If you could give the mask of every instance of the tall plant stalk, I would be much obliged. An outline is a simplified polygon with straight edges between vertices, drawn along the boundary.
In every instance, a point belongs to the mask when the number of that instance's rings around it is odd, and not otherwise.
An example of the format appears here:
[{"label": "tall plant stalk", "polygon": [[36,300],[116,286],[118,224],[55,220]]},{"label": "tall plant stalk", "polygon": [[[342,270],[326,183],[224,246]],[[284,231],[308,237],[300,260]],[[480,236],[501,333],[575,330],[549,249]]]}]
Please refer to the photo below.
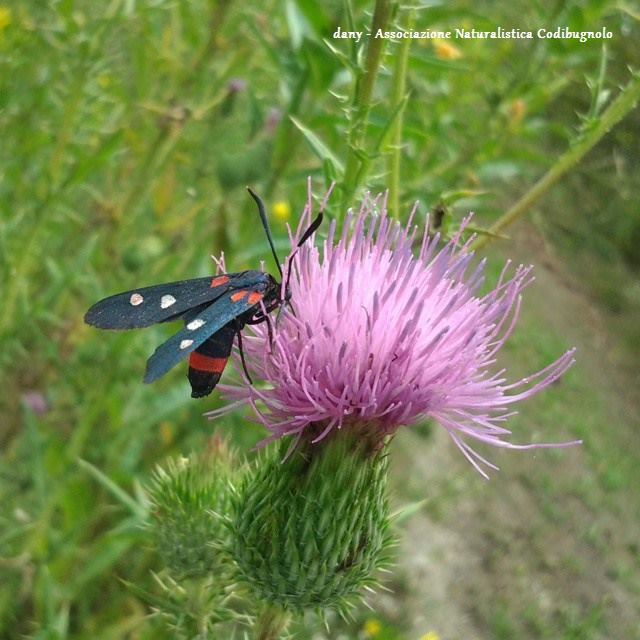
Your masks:
[{"label": "tall plant stalk", "polygon": [[636,105],[640,97],[640,75],[636,75],[627,85],[613,102],[593,125],[582,134],[575,142],[539,180],[488,229],[488,234],[478,237],[472,245],[472,249],[479,249],[500,234],[509,225],[525,213],[562,177],[576,165],[602,138],[606,133],[629,113]]},{"label": "tall plant stalk", "polygon": [[376,0],[372,21],[364,69],[357,78],[352,105],[352,117],[348,135],[347,157],[345,166],[343,196],[343,206],[352,201],[353,194],[359,185],[365,150],[363,146],[374,89],[381,62],[385,39],[375,37],[376,32],[380,29],[385,30],[389,22],[392,13],[393,3],[388,0]]},{"label": "tall plant stalk", "polygon": [[[392,102],[395,108],[400,109],[393,124],[390,134],[390,153],[388,157],[388,187],[389,191],[388,202],[389,211],[394,218],[398,219],[400,200],[400,183],[404,105],[400,106],[405,99],[407,67],[409,53],[412,40],[404,37],[400,44],[395,63],[393,79]],[[411,8],[407,16],[406,27],[409,31],[413,29],[415,13]]]}]

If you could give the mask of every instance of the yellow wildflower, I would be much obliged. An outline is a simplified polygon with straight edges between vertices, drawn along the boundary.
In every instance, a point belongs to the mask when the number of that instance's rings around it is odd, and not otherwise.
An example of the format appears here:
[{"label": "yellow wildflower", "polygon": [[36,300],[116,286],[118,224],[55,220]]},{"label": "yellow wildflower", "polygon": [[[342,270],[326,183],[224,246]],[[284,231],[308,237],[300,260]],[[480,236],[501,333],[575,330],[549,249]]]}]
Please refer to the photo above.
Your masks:
[{"label": "yellow wildflower", "polygon": [[167,446],[173,443],[175,434],[173,425],[170,422],[164,421],[159,424],[159,437],[163,445]]},{"label": "yellow wildflower", "polygon": [[433,39],[433,45],[436,57],[442,60],[457,60],[463,56],[462,52],[454,45],[442,39]]},{"label": "yellow wildflower", "polygon": [[430,631],[422,636],[419,640],[440,640],[440,639],[439,635],[435,632],[434,631]]},{"label": "yellow wildflower", "polygon": [[272,210],[274,216],[278,221],[282,222],[286,222],[290,217],[291,213],[291,209],[290,204],[286,201],[278,201],[273,205]]},{"label": "yellow wildflower", "polygon": [[7,27],[11,24],[12,20],[12,12],[10,8],[5,6],[0,6],[0,31],[4,30]]},{"label": "yellow wildflower", "polygon": [[381,624],[375,619],[370,619],[365,622],[363,629],[366,637],[370,638],[374,638],[378,636],[382,629]]},{"label": "yellow wildflower", "polygon": [[517,127],[522,121],[526,113],[527,107],[526,103],[523,99],[519,98],[511,102],[508,108],[508,112],[509,124],[513,127]]}]

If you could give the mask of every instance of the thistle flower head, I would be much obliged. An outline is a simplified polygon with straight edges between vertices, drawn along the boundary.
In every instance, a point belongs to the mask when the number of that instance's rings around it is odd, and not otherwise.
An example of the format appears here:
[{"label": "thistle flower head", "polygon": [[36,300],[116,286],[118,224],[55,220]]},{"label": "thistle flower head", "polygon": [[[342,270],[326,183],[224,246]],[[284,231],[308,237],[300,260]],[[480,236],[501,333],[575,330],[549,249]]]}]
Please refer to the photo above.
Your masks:
[{"label": "thistle flower head", "polygon": [[211,441],[209,448],[203,453],[169,462],[163,467],[158,467],[149,488],[149,496],[151,503],[150,518],[148,526],[154,537],[157,550],[174,577],[181,579],[187,577],[204,576],[214,572],[220,572],[223,561],[220,552],[226,538],[226,531],[223,520],[228,510],[233,460],[233,455],[222,440]]},{"label": "thistle flower head", "polygon": [[[413,215],[405,227],[388,217],[385,199],[366,197],[358,212],[349,212],[339,233],[334,219],[320,248],[306,242],[291,262],[290,290],[293,312],[284,310],[275,327],[272,345],[265,324],[256,325],[243,344],[251,373],[268,384],[267,388],[248,385],[220,387],[233,404],[249,403],[271,435],[268,440],[290,435],[320,440],[333,431],[363,424],[382,436],[427,417],[443,426],[464,455],[485,476],[482,464],[497,469],[469,446],[469,439],[505,448],[525,448],[557,445],[515,445],[506,440],[511,432],[503,425],[512,414],[511,405],[532,396],[562,375],[573,364],[573,349],[540,372],[509,385],[502,370],[495,371],[496,355],[511,333],[519,314],[522,290],[532,281],[531,267],[519,266],[513,270],[508,262],[493,289],[484,295],[479,292],[483,279],[484,261],[473,267],[473,253],[459,235],[447,243],[412,224]],[[311,194],[291,246],[312,217]]]},{"label": "thistle flower head", "polygon": [[361,591],[377,584],[376,571],[388,565],[393,540],[390,531],[387,491],[388,463],[384,447],[372,454],[356,433],[346,431],[315,445],[305,441],[287,457],[286,444],[266,452],[243,478],[232,499],[230,544],[238,579],[246,584],[258,599],[291,611],[332,608],[344,613]]}]

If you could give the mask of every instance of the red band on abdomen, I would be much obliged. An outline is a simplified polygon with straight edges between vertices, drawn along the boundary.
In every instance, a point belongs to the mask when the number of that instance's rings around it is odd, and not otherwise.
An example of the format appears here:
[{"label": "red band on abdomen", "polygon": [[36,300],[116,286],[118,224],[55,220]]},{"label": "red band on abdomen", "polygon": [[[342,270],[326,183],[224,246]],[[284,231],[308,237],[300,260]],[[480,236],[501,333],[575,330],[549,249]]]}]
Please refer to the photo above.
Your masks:
[{"label": "red band on abdomen", "polygon": [[189,366],[195,370],[214,373],[222,373],[226,365],[228,358],[216,358],[207,356],[194,351],[189,355]]}]

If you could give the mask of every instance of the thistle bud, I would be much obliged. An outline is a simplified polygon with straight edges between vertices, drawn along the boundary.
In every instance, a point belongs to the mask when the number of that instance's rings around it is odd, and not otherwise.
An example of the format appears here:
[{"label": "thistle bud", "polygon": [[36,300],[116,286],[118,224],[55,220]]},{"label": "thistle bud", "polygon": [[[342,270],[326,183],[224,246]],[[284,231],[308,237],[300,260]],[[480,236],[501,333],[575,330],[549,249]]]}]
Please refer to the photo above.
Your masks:
[{"label": "thistle bud", "polygon": [[224,443],[217,441],[204,453],[168,462],[164,468],[158,467],[150,491],[152,506],[149,526],[153,533],[157,549],[173,576],[179,579],[190,577],[201,577],[220,570],[224,555],[219,551],[225,543],[227,530],[222,522],[228,513],[232,465],[232,456]]},{"label": "thistle bud", "polygon": [[231,549],[242,581],[246,582],[256,598],[286,610],[299,611],[309,608],[342,608],[365,587],[375,583],[374,572],[386,563],[391,542],[387,492],[388,468],[384,446],[374,450],[363,440],[358,440],[353,433],[341,431],[315,444],[308,441],[301,443],[287,456],[287,446],[282,444],[263,457],[244,478],[238,492],[233,496]]}]

